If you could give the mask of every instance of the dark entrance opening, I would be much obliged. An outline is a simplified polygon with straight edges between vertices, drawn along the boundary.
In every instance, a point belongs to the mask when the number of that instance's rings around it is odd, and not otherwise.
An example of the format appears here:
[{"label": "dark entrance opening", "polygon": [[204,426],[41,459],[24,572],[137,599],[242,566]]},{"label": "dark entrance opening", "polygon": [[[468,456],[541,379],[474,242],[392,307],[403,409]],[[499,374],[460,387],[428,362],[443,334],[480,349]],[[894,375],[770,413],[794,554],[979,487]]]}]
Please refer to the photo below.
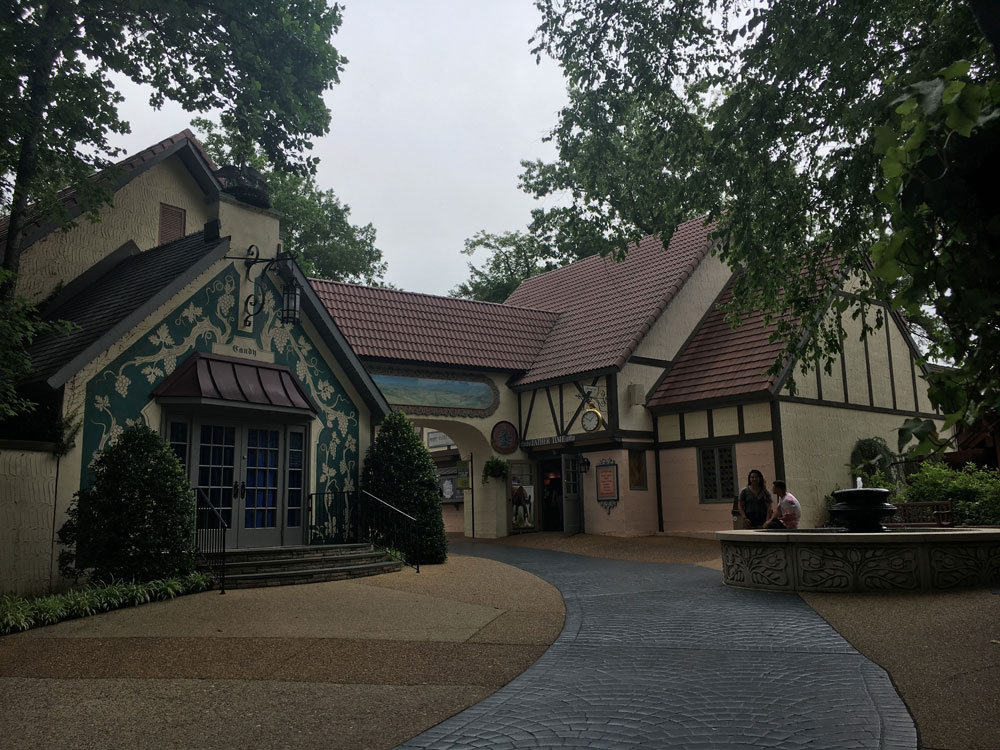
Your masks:
[{"label": "dark entrance opening", "polygon": [[562,458],[539,460],[539,477],[541,488],[540,496],[541,502],[541,531],[551,531],[562,532],[564,528],[563,505]]}]

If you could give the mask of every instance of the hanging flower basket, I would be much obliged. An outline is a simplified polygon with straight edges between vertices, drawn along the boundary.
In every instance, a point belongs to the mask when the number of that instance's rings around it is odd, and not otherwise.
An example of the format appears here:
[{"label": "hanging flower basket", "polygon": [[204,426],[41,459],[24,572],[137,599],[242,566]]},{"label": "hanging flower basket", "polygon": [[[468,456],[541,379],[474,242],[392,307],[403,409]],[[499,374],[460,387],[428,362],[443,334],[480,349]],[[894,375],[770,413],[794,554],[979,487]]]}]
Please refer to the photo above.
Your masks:
[{"label": "hanging flower basket", "polygon": [[507,478],[509,468],[507,461],[496,456],[492,456],[483,464],[482,477],[482,482],[484,485],[488,482],[489,478]]}]

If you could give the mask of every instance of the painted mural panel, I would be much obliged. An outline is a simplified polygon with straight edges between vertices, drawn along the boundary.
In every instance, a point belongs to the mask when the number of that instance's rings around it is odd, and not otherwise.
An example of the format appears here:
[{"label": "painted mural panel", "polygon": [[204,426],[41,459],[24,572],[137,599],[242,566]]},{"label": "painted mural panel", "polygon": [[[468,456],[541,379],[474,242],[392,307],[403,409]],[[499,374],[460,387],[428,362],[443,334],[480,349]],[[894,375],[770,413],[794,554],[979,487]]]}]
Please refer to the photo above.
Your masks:
[{"label": "painted mural panel", "polygon": [[[146,421],[142,411],[149,401],[152,390],[194,351],[211,352],[215,343],[232,344],[237,334],[237,299],[240,273],[232,264],[167,315],[88,383],[82,440],[84,455],[81,482],[86,484],[92,459],[128,426]],[[268,278],[259,280],[265,295],[261,313],[253,318],[253,330],[235,339],[274,355],[274,362],[292,370],[317,407],[320,423],[317,454],[314,458],[315,492],[353,491],[357,487],[358,457],[358,410],[300,325],[284,326],[278,318],[280,296]],[[314,531],[321,539],[333,534],[323,506],[317,508]]]},{"label": "painted mural panel", "polygon": [[488,416],[496,410],[499,402],[499,393],[494,383],[487,378],[473,375],[455,377],[439,376],[425,373],[373,368],[372,378],[390,404],[401,408],[409,414],[415,415]]}]

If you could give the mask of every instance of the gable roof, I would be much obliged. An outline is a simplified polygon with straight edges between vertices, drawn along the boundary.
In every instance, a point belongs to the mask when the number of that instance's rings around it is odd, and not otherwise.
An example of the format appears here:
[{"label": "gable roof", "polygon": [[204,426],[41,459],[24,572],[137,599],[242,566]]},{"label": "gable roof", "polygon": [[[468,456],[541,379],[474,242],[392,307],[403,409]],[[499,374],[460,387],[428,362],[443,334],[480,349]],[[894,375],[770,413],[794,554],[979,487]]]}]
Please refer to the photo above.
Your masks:
[{"label": "gable roof", "polygon": [[518,372],[528,371],[557,318],[557,313],[512,306],[315,279],[309,282],[326,309],[358,355],[367,358],[394,359],[425,363],[484,368]]},{"label": "gable roof", "polygon": [[[109,188],[116,192],[147,170],[171,156],[178,155],[207,196],[219,191],[220,183],[213,173],[216,167],[190,129],[185,129],[117,163],[110,169],[95,175],[96,181],[105,178],[110,180]],[[29,206],[29,217],[25,225],[23,247],[29,246],[60,226],[60,222],[30,216],[33,207]],[[74,188],[70,187],[59,191],[58,199],[63,205],[69,218],[77,218],[86,208]],[[5,245],[9,226],[10,215],[2,215],[0,219],[0,255]]]},{"label": "gable roof", "polygon": [[559,316],[530,370],[512,385],[526,385],[583,372],[622,367],[646,334],[710,249],[711,226],[699,218],[678,226],[665,250],[660,237],[650,236],[629,247],[625,259],[619,262],[605,257],[593,256],[526,280],[506,300],[505,305],[529,307],[557,312]]},{"label": "gable roof", "polygon": [[646,405],[651,408],[664,407],[710,399],[771,394],[776,386],[776,378],[763,375],[773,365],[783,347],[780,341],[771,342],[769,338],[774,329],[773,325],[765,326],[762,315],[756,312],[743,318],[739,327],[733,329],[726,320],[722,307],[733,299],[731,279],[720,297],[700,323],[648,400]]},{"label": "gable roof", "polygon": [[679,225],[665,251],[661,239],[651,236],[630,247],[623,261],[594,256],[525,280],[503,304],[498,304],[313,279],[309,282],[356,353],[365,358],[502,370],[520,375],[511,385],[525,385],[603,369],[620,369],[709,250],[711,226],[698,219]]},{"label": "gable roof", "polygon": [[229,238],[207,238],[203,230],[141,253],[131,242],[119,250],[109,264],[96,266],[93,273],[70,289],[45,311],[44,319],[69,321],[77,326],[69,335],[49,334],[35,341],[29,351],[36,379],[45,379],[52,388],[60,387],[82,367],[153,310],[163,304],[185,284],[224,255],[229,246]]}]

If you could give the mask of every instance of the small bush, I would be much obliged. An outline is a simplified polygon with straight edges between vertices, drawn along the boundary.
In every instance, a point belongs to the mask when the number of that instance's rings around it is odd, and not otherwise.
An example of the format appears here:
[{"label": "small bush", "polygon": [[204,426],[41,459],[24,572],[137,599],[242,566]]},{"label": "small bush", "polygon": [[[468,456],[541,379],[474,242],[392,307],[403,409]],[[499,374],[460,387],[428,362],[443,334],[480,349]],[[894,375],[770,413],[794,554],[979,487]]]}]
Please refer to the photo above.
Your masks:
[{"label": "small bush", "polygon": [[118,580],[153,580],[188,574],[194,567],[195,499],[185,472],[172,449],[156,432],[141,424],[125,430],[118,440],[101,453],[95,462],[92,485],[78,492],[68,511],[69,518],[57,534],[65,549],[60,555],[60,571],[74,579],[86,574],[94,581],[108,583]]},{"label": "small bush", "polygon": [[61,594],[30,598],[13,595],[0,596],[0,635],[23,631],[31,628],[54,624],[61,621],[158,600],[172,599],[179,595],[204,591],[212,587],[212,579],[205,574],[192,573],[183,577],[141,583],[121,582],[102,585],[91,585]]},{"label": "small bush", "polygon": [[955,525],[1000,525],[1000,471],[982,469],[970,463],[958,471],[940,462],[926,461],[909,479],[909,483],[900,501],[906,502],[922,502],[952,500]]}]

